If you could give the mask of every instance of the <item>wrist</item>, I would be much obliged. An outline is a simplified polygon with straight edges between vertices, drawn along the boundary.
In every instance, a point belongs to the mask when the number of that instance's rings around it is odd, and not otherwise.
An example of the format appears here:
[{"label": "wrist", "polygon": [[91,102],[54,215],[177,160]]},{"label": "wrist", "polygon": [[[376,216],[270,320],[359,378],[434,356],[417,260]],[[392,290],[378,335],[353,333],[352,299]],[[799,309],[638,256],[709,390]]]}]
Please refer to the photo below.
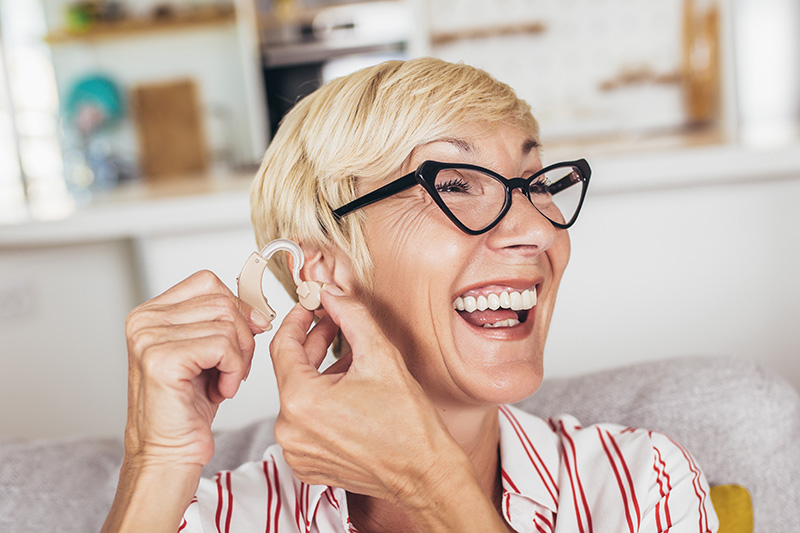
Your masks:
[{"label": "wrist", "polygon": [[202,472],[202,466],[190,464],[171,464],[148,461],[140,457],[126,457],[120,470],[120,477],[113,505],[102,531],[122,532],[127,531],[172,532],[176,531],[181,518],[196,492]]},{"label": "wrist", "polygon": [[467,460],[450,461],[429,471],[425,481],[417,486],[417,490],[409,491],[400,505],[422,531],[440,532],[451,531],[506,531],[505,525],[485,491],[471,462]]}]

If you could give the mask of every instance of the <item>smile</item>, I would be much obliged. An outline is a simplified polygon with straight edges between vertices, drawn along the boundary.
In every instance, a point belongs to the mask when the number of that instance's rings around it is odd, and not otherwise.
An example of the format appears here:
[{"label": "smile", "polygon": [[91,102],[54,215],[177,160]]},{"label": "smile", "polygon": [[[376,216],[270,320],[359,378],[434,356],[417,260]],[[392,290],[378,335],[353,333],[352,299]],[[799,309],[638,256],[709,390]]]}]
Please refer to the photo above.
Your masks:
[{"label": "smile", "polygon": [[535,306],[537,301],[537,294],[535,288],[530,290],[516,291],[483,292],[477,296],[471,295],[459,296],[453,302],[453,307],[465,320],[473,325],[486,328],[508,328],[513,327],[525,321],[529,310]]}]

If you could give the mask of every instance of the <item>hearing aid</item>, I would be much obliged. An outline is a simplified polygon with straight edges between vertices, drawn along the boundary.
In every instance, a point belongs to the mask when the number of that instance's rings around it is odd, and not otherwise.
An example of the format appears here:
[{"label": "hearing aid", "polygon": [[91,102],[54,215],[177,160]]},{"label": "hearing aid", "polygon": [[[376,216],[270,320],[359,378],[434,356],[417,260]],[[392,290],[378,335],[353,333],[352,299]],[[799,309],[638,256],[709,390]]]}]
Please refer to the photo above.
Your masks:
[{"label": "hearing aid", "polygon": [[[276,317],[276,312],[270,307],[262,288],[262,279],[269,260],[277,251],[285,251],[290,253],[293,258],[292,276],[297,289],[297,293],[300,304],[310,312],[321,308],[320,295],[323,283],[316,281],[301,281],[300,272],[304,264],[304,255],[299,245],[290,239],[276,239],[267,244],[260,252],[253,252],[247,260],[237,280],[239,298],[265,315],[270,322]],[[271,324],[267,328],[267,332],[272,328]]]}]

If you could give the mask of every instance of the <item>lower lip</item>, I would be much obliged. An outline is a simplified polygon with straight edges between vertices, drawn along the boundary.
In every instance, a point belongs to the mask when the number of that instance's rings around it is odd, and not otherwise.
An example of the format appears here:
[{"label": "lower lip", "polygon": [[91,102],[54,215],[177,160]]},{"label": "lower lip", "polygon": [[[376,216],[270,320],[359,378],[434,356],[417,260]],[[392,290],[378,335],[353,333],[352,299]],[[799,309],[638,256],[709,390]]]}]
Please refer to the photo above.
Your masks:
[{"label": "lower lip", "polygon": [[474,333],[483,337],[498,340],[512,341],[525,339],[531,335],[535,321],[535,315],[536,307],[532,307],[528,312],[527,319],[523,322],[512,327],[504,327],[492,328],[477,326],[471,324],[465,320],[454,310],[453,311],[457,316],[458,321]]}]

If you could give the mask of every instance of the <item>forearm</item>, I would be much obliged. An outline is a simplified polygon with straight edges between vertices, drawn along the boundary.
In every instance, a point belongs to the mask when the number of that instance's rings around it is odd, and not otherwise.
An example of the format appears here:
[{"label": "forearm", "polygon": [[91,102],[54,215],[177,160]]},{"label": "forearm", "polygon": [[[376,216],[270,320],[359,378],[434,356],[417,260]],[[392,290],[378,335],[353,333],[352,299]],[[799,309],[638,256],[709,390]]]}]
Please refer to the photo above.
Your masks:
[{"label": "forearm", "polygon": [[121,469],[119,482],[113,504],[102,530],[103,533],[118,532],[163,532],[176,533],[182,517],[196,491],[203,468],[198,465],[141,465],[134,461],[125,460]]}]

